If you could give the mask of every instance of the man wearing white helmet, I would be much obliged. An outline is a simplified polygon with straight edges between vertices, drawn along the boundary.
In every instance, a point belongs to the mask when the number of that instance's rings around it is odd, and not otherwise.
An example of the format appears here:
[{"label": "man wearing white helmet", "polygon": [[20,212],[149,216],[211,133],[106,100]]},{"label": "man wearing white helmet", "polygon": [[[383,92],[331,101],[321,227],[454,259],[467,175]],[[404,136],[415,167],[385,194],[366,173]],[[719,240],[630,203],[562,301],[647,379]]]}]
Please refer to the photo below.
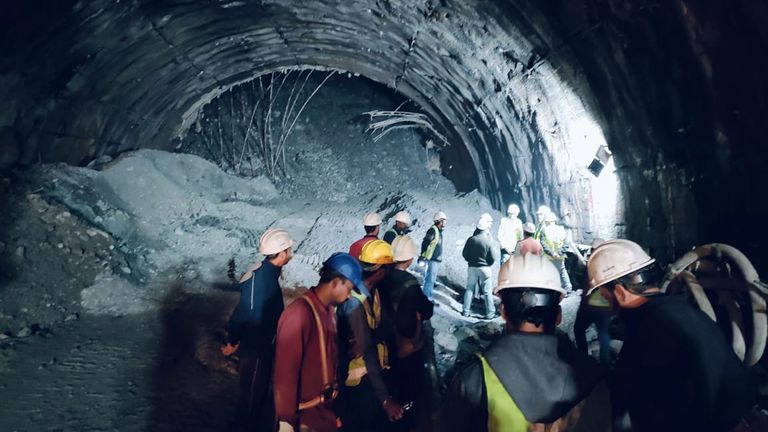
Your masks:
[{"label": "man wearing white helmet", "polygon": [[380,216],[376,213],[367,213],[363,219],[363,223],[366,234],[360,239],[354,242],[349,249],[349,254],[358,260],[360,258],[360,254],[364,246],[369,242],[378,239],[382,222]]},{"label": "man wearing white helmet", "polygon": [[497,236],[501,249],[500,263],[502,264],[514,253],[515,247],[519,241],[523,239],[523,224],[521,220],[518,216],[520,212],[518,205],[514,204],[510,204],[507,211],[508,216],[501,219]]},{"label": "man wearing white helmet", "polygon": [[541,205],[538,209],[536,213],[536,230],[533,237],[537,240],[540,240],[541,232],[544,226],[546,216],[552,212],[550,208],[545,205]]},{"label": "man wearing white helmet", "polygon": [[395,216],[395,224],[387,231],[385,233],[382,239],[391,245],[397,236],[401,236],[405,235],[410,231],[409,228],[411,224],[411,217],[408,212],[403,211],[399,211]]},{"label": "man wearing white helmet", "polygon": [[239,282],[240,300],[231,316],[227,327],[228,339],[227,344],[221,348],[222,354],[229,356],[238,350],[240,359],[239,370],[241,388],[237,422],[240,430],[271,430],[274,426],[274,404],[271,382],[274,352],[274,342],[279,318],[284,308],[282,292],[278,282],[282,268],[291,260],[294,241],[284,229],[269,229],[260,238],[259,253],[265,256],[264,261],[255,263],[242,277]]},{"label": "man wearing white helmet", "polygon": [[763,430],[754,428],[735,429],[739,423],[755,401],[755,391],[747,371],[730,348],[718,326],[702,312],[691,305],[685,295],[663,295],[659,288],[661,274],[652,258],[636,243],[626,240],[613,240],[601,244],[593,252],[588,261],[589,295],[599,288],[603,296],[619,308],[619,315],[626,327],[626,335],[615,370],[615,383],[613,394],[618,413],[629,412],[633,431],[702,431]]},{"label": "man wearing white helmet", "polygon": [[558,270],[545,257],[529,254],[524,256],[514,255],[501,267],[495,292],[502,299],[501,314],[505,321],[505,335],[493,342],[487,350],[472,357],[466,366],[455,375],[445,398],[443,418],[445,423],[440,430],[463,432],[518,432],[553,430],[602,432],[611,430],[609,394],[601,370],[594,360],[575,349],[568,338],[557,336],[556,330],[561,318],[560,302],[565,293],[560,284]]},{"label": "man wearing white helmet", "polygon": [[495,315],[495,306],[493,300],[491,267],[498,259],[498,253],[489,232],[492,225],[493,219],[487,212],[480,217],[473,235],[466,242],[462,252],[462,256],[468,264],[468,278],[463,300],[462,316],[469,317],[475,289],[479,287],[480,295],[484,296],[485,308],[485,319],[493,319]]},{"label": "man wearing white helmet", "polygon": [[556,223],[557,217],[552,211],[544,216],[544,225],[541,231],[540,242],[545,255],[553,262],[560,272],[562,286],[569,295],[572,291],[572,285],[565,265],[566,239],[566,233],[563,227]]},{"label": "man wearing white helmet", "polygon": [[426,270],[423,290],[426,296],[434,303],[433,294],[433,290],[436,279],[439,266],[442,260],[443,244],[443,230],[448,221],[445,212],[439,211],[433,217],[434,223],[428,230],[422,242],[421,248],[420,263],[424,263]]},{"label": "man wearing white helmet", "polygon": [[430,319],[433,314],[433,305],[422,291],[418,279],[407,271],[420,252],[417,244],[408,236],[397,236],[392,244],[395,264],[391,272],[381,284],[382,305],[388,312],[393,321],[394,331],[394,345],[391,353],[393,381],[400,399],[404,403],[413,402],[413,407],[405,417],[405,423],[412,428],[416,426],[423,412],[421,405],[424,376],[424,361],[423,350],[425,343],[425,331],[422,321]]}]

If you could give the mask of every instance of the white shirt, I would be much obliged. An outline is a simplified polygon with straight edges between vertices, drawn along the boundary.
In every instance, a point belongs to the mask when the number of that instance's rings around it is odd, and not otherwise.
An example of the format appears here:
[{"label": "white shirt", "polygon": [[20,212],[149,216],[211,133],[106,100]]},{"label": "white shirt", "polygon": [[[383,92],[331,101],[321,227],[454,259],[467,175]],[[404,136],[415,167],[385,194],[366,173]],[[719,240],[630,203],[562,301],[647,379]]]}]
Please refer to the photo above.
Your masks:
[{"label": "white shirt", "polygon": [[501,219],[497,237],[502,248],[510,252],[514,251],[517,242],[523,238],[523,222],[518,218],[505,217]]}]

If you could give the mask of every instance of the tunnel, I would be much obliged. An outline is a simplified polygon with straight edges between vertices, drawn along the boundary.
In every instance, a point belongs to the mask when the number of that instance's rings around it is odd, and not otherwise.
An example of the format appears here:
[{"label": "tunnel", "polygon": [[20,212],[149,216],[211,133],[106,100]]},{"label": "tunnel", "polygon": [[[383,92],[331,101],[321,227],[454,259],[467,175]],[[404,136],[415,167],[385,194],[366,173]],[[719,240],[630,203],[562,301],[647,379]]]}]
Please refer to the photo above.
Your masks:
[{"label": "tunnel", "polygon": [[[582,245],[599,238],[627,238],[641,244],[659,263],[668,264],[694,247],[713,242],[729,244],[742,251],[762,274],[767,268],[763,169],[768,161],[764,124],[768,116],[768,34],[762,25],[768,17],[768,6],[752,1],[552,0],[475,0],[186,0],[32,0],[5,5],[0,32],[0,169],[4,220],[0,235],[3,304],[0,308],[0,395],[18,402],[0,407],[3,430],[226,430],[237,398],[236,364],[217,355],[223,325],[238,295],[228,285],[256,259],[259,236],[269,227],[282,226],[298,239],[294,261],[286,269],[283,290],[289,300],[314,283],[322,260],[362,236],[361,217],[372,210],[391,223],[397,210],[411,211],[419,240],[435,211],[444,210],[450,216],[449,250],[439,301],[455,302],[467,273],[459,250],[481,213],[489,212],[498,223],[510,203],[520,204],[522,220],[534,222],[537,207],[549,205]],[[442,311],[434,317],[437,376],[450,375],[454,360],[478,347],[451,333],[463,331],[460,316]],[[467,341],[489,339],[494,327],[475,320]],[[571,327],[577,300],[569,297],[564,319]],[[78,399],[102,413],[94,415],[72,407]]]}]

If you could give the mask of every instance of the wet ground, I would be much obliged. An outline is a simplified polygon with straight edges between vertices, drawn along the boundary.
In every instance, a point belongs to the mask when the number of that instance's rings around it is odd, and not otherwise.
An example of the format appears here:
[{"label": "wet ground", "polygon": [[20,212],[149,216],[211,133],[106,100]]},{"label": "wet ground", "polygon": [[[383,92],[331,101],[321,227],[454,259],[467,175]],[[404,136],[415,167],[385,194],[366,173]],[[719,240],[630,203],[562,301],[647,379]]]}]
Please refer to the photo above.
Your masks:
[{"label": "wet ground", "polygon": [[225,304],[215,299],[186,296],[161,312],[119,317],[99,317],[87,315],[78,320],[57,326],[54,331],[21,339],[6,340],[0,348],[0,431],[84,430],[97,431],[207,431],[227,430],[237,398],[237,379],[232,361],[210,355],[217,352],[218,342],[203,323],[213,315],[218,315]]}]

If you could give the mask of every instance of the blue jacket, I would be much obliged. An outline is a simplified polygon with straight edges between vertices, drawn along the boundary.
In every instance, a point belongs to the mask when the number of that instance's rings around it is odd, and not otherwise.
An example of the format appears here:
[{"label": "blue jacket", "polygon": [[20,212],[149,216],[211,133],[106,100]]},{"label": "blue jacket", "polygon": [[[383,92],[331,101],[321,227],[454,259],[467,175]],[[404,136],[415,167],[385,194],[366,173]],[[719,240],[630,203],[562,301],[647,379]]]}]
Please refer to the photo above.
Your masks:
[{"label": "blue jacket", "polygon": [[268,260],[264,260],[261,266],[253,272],[252,277],[238,284],[241,291],[239,303],[232,314],[227,327],[228,335],[228,342],[232,344],[240,343],[240,351],[260,352],[266,354],[273,353],[278,320],[284,308],[282,293],[278,281],[281,272],[280,268],[273,265]]}]

